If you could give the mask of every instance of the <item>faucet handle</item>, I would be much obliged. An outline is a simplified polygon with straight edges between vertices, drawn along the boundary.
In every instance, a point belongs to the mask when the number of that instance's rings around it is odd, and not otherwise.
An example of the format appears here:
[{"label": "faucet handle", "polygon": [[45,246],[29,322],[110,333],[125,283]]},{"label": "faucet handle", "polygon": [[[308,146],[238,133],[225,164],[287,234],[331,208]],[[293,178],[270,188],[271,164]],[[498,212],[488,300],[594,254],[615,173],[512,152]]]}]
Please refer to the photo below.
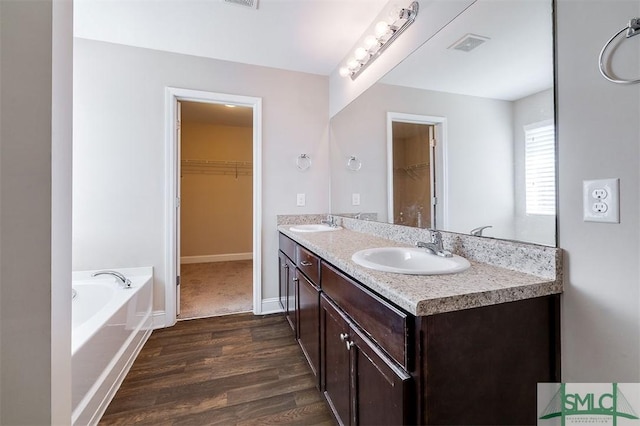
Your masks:
[{"label": "faucet handle", "polygon": [[437,230],[429,229],[430,232],[431,242],[436,244],[441,245],[442,243],[442,234],[438,231]]}]

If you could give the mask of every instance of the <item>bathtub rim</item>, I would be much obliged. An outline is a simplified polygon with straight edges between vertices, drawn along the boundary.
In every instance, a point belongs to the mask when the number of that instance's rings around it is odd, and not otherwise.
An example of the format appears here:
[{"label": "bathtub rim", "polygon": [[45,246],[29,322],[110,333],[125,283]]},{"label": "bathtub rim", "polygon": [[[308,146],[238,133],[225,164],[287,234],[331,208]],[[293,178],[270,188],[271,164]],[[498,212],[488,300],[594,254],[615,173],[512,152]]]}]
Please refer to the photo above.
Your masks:
[{"label": "bathtub rim", "polygon": [[[116,287],[116,294],[113,300],[100,310],[87,321],[76,328],[71,330],[71,356],[75,355],[99,330],[97,326],[105,323],[122,305],[122,301],[128,300],[150,281],[153,283],[153,267],[138,267],[134,268],[112,268],[110,269],[121,273],[132,281],[132,289],[121,289]],[[95,269],[97,270],[76,271],[72,272],[72,288],[74,282],[89,282],[93,281],[103,283],[113,281],[113,286],[119,286],[114,277],[105,276],[91,277],[94,272],[104,269]]]}]

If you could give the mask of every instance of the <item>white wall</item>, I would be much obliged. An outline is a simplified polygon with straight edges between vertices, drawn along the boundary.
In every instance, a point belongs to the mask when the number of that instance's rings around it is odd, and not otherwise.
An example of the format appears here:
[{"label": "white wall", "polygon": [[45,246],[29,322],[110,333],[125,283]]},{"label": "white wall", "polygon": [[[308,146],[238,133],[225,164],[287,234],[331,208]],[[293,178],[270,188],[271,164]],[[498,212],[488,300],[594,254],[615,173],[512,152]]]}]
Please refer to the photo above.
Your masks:
[{"label": "white wall", "polygon": [[2,43],[0,51],[0,82],[2,89],[0,127],[0,317],[1,359],[0,372],[0,424],[44,424],[51,421],[51,297],[49,291],[51,283],[51,122],[52,63],[51,58],[52,1],[31,2],[3,1],[0,5],[0,39]]},{"label": "white wall", "polygon": [[[446,226],[436,224],[439,229],[466,233],[477,226],[492,225],[485,235],[512,239],[514,234],[513,119],[511,102],[380,84],[376,84],[331,119],[332,213],[378,212],[378,220],[387,221],[387,188],[386,115],[388,111],[412,114],[445,117],[447,121],[447,143],[445,164],[437,172],[439,182],[447,181],[447,190],[439,195],[440,205],[447,202]],[[353,154],[363,161],[359,172],[347,171],[346,161]],[[351,196],[353,192],[361,194],[361,206],[351,206]],[[437,220],[441,223],[444,218],[440,213]],[[447,176],[442,179],[443,171]]]},{"label": "white wall", "polygon": [[[71,80],[71,2],[33,1],[4,1],[0,2],[0,165],[0,424],[14,425],[67,424],[70,417],[70,282],[70,208]],[[59,372],[52,371],[55,362]]]},{"label": "white wall", "polygon": [[[263,252],[263,298],[277,298],[278,286],[276,214],[327,212],[329,207],[328,170],[328,77],[273,69],[80,39],[75,39],[74,69],[74,153],[73,268],[78,270],[111,267],[154,266],[154,310],[164,310],[165,275],[164,218],[165,86],[176,87],[263,98],[263,189],[262,222]],[[295,159],[301,153],[308,153],[314,161],[312,167],[303,174],[296,169]],[[306,193],[306,207],[296,207],[296,193]]]},{"label": "white wall", "polygon": [[[640,16],[640,1],[583,1],[559,0],[557,6],[557,93],[559,157],[559,246],[565,250],[565,290],[562,307],[562,380],[573,382],[640,382],[640,323],[639,300],[640,215],[639,206],[640,85],[625,86],[612,84],[599,75],[597,64],[599,52],[604,43],[633,17]],[[589,179],[620,177],[621,224],[582,222],[582,180]],[[636,78],[640,75],[639,40],[631,39],[625,41],[615,53],[614,67],[620,75]],[[589,30],[583,30],[586,22]]]},{"label": "white wall", "polygon": [[554,96],[553,89],[549,89],[518,100],[514,102],[514,146],[515,184],[515,239],[552,246],[556,246],[556,228],[555,223],[556,219],[554,215],[526,215],[525,163],[525,139],[524,126],[548,120],[554,120]]},{"label": "white wall", "polygon": [[52,165],[51,258],[51,332],[52,336],[51,361],[52,370],[51,385],[51,423],[55,425],[67,425],[71,416],[71,300],[69,296],[71,284],[72,240],[72,174],[73,56],[73,0],[53,2],[52,82],[52,144],[51,161]]}]

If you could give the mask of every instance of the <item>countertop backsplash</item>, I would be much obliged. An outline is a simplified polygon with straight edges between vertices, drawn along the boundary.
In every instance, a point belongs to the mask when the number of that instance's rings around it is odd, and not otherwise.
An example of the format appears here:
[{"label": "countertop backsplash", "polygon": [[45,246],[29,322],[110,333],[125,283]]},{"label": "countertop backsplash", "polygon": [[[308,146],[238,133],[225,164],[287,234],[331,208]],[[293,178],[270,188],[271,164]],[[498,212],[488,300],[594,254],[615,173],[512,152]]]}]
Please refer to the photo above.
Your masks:
[{"label": "countertop backsplash", "polygon": [[[484,263],[561,282],[562,278],[562,250],[559,248],[527,243],[441,231],[444,248],[454,253],[473,261]],[[342,216],[335,216],[337,224],[349,230],[373,235],[409,245],[414,245],[418,241],[430,241],[430,233],[428,229],[424,229],[399,225],[350,218]],[[277,215],[277,225],[311,224],[318,223],[328,218],[329,214],[308,214],[304,215]]]}]

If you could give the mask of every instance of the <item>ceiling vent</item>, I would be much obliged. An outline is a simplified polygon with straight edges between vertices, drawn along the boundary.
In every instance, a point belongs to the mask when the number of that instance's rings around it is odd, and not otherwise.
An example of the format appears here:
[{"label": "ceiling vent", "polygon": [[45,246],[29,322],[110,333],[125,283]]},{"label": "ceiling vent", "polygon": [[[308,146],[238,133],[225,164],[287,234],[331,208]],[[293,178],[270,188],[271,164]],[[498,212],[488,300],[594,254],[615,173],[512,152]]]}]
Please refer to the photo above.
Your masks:
[{"label": "ceiling vent", "polygon": [[226,4],[227,3],[234,4],[236,5],[254,9],[258,9],[258,0],[224,0]]},{"label": "ceiling vent", "polygon": [[474,49],[486,41],[491,40],[487,37],[473,34],[467,34],[464,36],[449,47],[449,49],[459,50],[461,51],[468,52]]}]

